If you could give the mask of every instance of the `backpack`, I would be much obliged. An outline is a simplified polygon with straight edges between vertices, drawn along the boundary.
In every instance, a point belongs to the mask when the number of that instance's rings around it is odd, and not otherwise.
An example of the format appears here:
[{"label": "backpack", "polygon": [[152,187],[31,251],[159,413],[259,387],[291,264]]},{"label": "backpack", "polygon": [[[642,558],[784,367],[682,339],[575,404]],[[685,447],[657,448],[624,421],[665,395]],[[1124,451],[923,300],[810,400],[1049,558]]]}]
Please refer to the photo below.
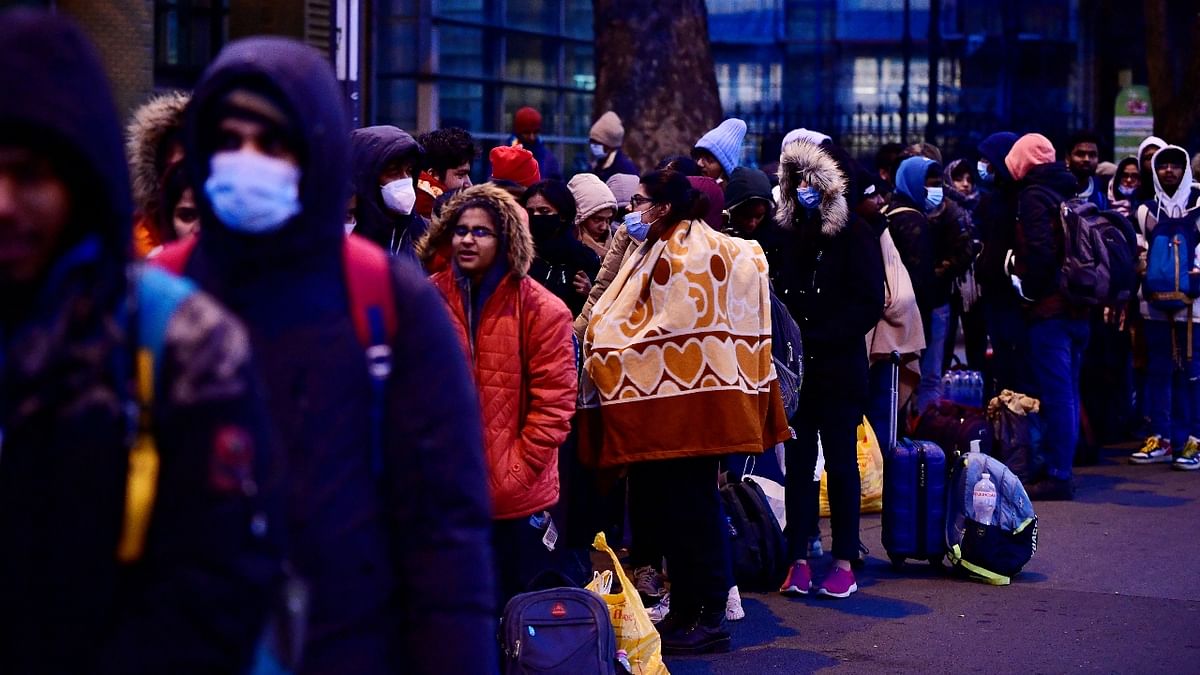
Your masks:
[{"label": "backpack", "polygon": [[1159,310],[1171,313],[1190,308],[1194,300],[1200,297],[1200,274],[1190,274],[1196,267],[1195,252],[1200,243],[1200,231],[1197,227],[1196,217],[1185,217],[1178,218],[1160,217],[1149,236],[1144,295],[1149,305]]},{"label": "backpack", "polygon": [[799,327],[783,302],[771,290],[770,295],[772,330],[772,358],[774,363],[786,414],[788,419],[794,415],[798,407],[800,391],[803,380],[803,346]]},{"label": "backpack", "polygon": [[[1118,307],[1127,303],[1137,285],[1135,235],[1132,226],[1126,218],[1113,211],[1102,211],[1094,204],[1079,198],[1073,198],[1060,203],[1059,216],[1063,237],[1063,257],[1059,277],[1059,288],[1071,303],[1082,306],[1101,306]],[[1058,195],[1046,188],[1035,187],[1040,190],[1058,199]]]},{"label": "backpack", "polygon": [[[949,559],[954,568],[972,578],[994,585],[1007,585],[1037,551],[1037,519],[1030,499],[1019,478],[1000,461],[983,453],[971,452],[955,459],[947,494],[946,542]],[[981,523],[974,519],[973,488],[984,472],[989,473],[996,490],[996,505],[990,523]]]},{"label": "backpack", "polygon": [[[357,235],[346,236],[343,245],[343,257],[351,317],[357,337],[364,348],[368,373],[371,379],[372,397],[370,412],[371,428],[370,465],[373,475],[378,476],[382,473],[383,445],[382,435],[386,385],[392,369],[391,343],[398,329],[389,258],[383,250],[368,240]],[[198,242],[198,238],[194,236],[166,247],[151,263],[182,277]]]},{"label": "backpack", "polygon": [[769,591],[777,589],[787,565],[785,541],[782,530],[761,487],[750,476],[741,480],[728,483],[719,490],[727,521],[735,583],[742,589],[757,591]]},{"label": "backpack", "polygon": [[616,640],[607,604],[597,593],[581,588],[561,587],[519,594],[506,604],[499,628],[504,660],[502,670],[506,675],[595,673],[605,675],[615,675]]}]

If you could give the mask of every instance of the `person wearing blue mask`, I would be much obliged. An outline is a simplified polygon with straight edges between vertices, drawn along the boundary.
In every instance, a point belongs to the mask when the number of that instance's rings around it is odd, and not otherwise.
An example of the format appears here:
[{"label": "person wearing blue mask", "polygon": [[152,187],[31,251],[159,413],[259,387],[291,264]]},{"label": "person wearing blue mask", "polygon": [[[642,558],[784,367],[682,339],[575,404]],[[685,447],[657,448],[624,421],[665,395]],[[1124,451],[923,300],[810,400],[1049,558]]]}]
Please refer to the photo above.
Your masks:
[{"label": "person wearing blue mask", "polygon": [[[276,475],[288,493],[287,556],[293,575],[307,583],[309,599],[300,673],[489,672],[496,668],[489,492],[485,469],[478,397],[444,302],[413,259],[392,256],[358,235],[345,236],[344,222],[351,175],[351,136],[338,85],[328,61],[317,51],[290,39],[261,37],[235,41],[222,50],[196,87],[185,131],[187,173],[197,194],[203,224],[188,256],[168,246],[157,260],[183,260],[175,266],[229,307],[246,323],[269,401],[269,420],[284,456]],[[387,187],[399,178],[370,173],[361,194],[395,211],[410,210],[408,191]],[[398,331],[366,353],[356,324],[390,314]],[[351,282],[373,279],[389,286],[372,299],[366,319],[352,308]],[[436,642],[453,643],[454,650],[428,650]],[[396,132],[390,135],[410,149],[415,146]]]},{"label": "person wearing blue mask", "polygon": [[886,211],[889,229],[911,279],[924,326],[927,347],[921,358],[921,381],[916,394],[916,411],[918,415],[941,398],[941,380],[944,355],[944,344],[950,315],[949,302],[955,264],[951,259],[950,236],[944,223],[930,217],[942,204],[944,196],[942,168],[938,162],[923,156],[913,156],[902,161],[896,173],[896,190]]}]

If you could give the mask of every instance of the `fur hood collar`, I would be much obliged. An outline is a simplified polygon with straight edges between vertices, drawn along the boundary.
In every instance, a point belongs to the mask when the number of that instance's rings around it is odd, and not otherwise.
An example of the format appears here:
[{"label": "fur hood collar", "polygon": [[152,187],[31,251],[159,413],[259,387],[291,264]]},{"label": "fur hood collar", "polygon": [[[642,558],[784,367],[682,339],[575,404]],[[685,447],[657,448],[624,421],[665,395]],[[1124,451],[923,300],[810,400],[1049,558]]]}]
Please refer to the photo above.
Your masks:
[{"label": "fur hood collar", "polygon": [[452,236],[451,225],[456,223],[463,210],[473,202],[483,201],[489,203],[501,215],[501,222],[496,224],[502,246],[506,248],[505,252],[510,272],[517,278],[525,277],[534,257],[535,248],[525,211],[507,191],[490,183],[483,183],[459,192],[447,202],[425,235],[418,243],[416,249],[419,259],[427,266],[439,250],[447,250]]},{"label": "fur hood collar", "polygon": [[130,169],[133,196],[137,210],[143,213],[147,212],[156,200],[159,189],[159,170],[167,168],[158,166],[159,145],[173,132],[182,146],[183,140],[182,132],[184,121],[184,112],[191,95],[181,92],[171,92],[152,99],[138,109],[126,128],[126,152]]},{"label": "fur hood collar", "polygon": [[780,199],[776,216],[777,223],[784,228],[792,228],[796,216],[802,208],[799,204],[795,194],[801,178],[820,191],[822,196],[820,205],[822,234],[828,237],[834,237],[846,227],[848,220],[848,208],[845,198],[846,180],[831,156],[820,147],[806,141],[797,141],[789,144],[783,149],[780,159],[779,174]]}]

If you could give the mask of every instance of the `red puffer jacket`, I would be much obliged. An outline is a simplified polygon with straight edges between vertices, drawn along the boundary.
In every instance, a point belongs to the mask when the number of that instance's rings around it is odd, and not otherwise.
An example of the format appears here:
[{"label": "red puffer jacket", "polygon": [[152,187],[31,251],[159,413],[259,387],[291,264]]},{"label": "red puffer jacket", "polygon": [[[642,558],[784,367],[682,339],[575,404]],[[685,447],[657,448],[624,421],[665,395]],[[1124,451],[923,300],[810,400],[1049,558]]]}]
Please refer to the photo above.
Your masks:
[{"label": "red puffer jacket", "polygon": [[577,385],[571,316],[563,302],[530,278],[507,274],[484,304],[475,340],[469,339],[470,325],[459,286],[451,268],[433,275],[430,279],[445,297],[465,352],[469,355],[480,397],[484,428],[486,455],[495,519],[522,518],[556,504],[560,493],[557,451],[567,438],[576,401]]}]

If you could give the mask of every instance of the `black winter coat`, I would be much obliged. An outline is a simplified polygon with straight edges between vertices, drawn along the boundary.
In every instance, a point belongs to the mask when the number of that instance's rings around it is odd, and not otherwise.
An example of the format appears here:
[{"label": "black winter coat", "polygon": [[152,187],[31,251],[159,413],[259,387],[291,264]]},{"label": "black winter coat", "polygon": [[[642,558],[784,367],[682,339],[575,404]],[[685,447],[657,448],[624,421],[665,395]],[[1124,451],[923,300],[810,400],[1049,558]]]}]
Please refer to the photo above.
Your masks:
[{"label": "black winter coat", "polygon": [[1063,163],[1055,162],[1033,167],[1022,182],[1017,202],[1017,233],[1015,250],[1016,271],[1021,280],[1025,296],[1035,301],[1028,309],[1032,318],[1078,317],[1087,316],[1086,308],[1072,307],[1059,289],[1061,267],[1064,254],[1064,245],[1060,212],[1062,202],[1074,198],[1077,185],[1076,180]]},{"label": "black winter coat", "polygon": [[[465,360],[441,298],[414,263],[403,257],[393,259],[391,278],[400,330],[392,343],[393,370],[387,385],[382,473],[374,476],[370,466],[371,384],[365,356],[352,325],[342,259],[342,222],[350,160],[347,129],[339,89],[327,62],[316,52],[284,38],[254,38],[231,44],[204,75],[193,98],[187,160],[203,218],[202,232],[186,272],[246,320],[270,398],[270,418],[281,439],[288,466],[290,562],[311,585],[310,620],[302,673],[486,672],[495,667],[494,607],[488,538],[491,525],[477,398]],[[216,127],[220,102],[232,88],[261,86],[272,81],[302,142],[301,212],[275,233],[250,236],[231,231],[215,217],[202,189],[213,149],[203,130]]]},{"label": "black winter coat", "polygon": [[[54,138],[55,165],[71,167],[72,198],[89,200],[69,226],[65,249],[39,287],[0,292],[0,568],[0,673],[238,673],[249,664],[280,569],[283,523],[279,486],[270,480],[273,452],[259,391],[253,381],[248,338],[242,326],[208,297],[198,293],[185,300],[170,317],[156,369],[158,376],[150,422],[160,460],[156,494],[144,550],[137,563],[119,564],[116,554],[123,519],[132,424],[136,322],[126,280],[130,225],[129,184],[119,125],[100,62],[81,33],[61,17],[21,10],[0,15],[0,127],[36,129],[43,139]],[[231,452],[233,443],[250,452]]]}]

